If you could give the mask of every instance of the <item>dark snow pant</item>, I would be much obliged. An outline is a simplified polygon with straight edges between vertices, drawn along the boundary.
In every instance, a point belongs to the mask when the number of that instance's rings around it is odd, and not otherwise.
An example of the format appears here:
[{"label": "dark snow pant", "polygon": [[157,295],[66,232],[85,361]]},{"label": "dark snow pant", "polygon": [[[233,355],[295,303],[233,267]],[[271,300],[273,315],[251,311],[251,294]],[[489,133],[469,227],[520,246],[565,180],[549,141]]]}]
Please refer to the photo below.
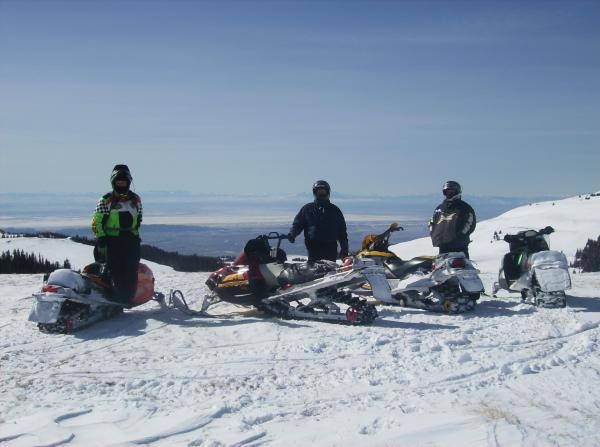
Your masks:
[{"label": "dark snow pant", "polygon": [[439,247],[439,254],[442,254],[454,252],[463,252],[468,260],[469,259],[470,259],[469,255],[468,244],[464,244],[466,245],[443,245]]},{"label": "dark snow pant", "polygon": [[308,251],[308,261],[310,262],[320,260],[327,260],[335,262],[338,257],[337,246],[337,241],[321,241],[305,240],[305,244]]},{"label": "dark snow pant", "polygon": [[130,233],[122,233],[119,237],[107,237],[107,264],[113,287],[113,300],[120,302],[127,305],[131,304],[137,289],[137,274],[140,257],[140,238]]}]

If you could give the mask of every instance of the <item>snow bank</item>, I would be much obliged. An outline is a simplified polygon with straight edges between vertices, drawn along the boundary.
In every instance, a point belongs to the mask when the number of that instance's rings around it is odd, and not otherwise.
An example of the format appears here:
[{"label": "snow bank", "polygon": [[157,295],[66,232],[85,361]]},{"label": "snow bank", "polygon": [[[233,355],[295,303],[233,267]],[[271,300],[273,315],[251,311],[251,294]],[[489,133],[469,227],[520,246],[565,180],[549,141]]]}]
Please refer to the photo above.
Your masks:
[{"label": "snow bank", "polygon": [[[540,229],[549,225],[556,230],[550,237],[551,248],[563,252],[571,263],[577,249],[584,247],[589,238],[596,239],[600,234],[600,196],[587,197],[575,197],[561,200],[537,203],[516,208],[495,218],[478,223],[476,230],[471,237],[472,241],[469,251],[472,259],[476,261],[482,271],[491,272],[497,270],[503,255],[508,251],[508,244],[502,240],[498,241],[493,240],[494,231],[501,231],[500,240],[504,234],[517,232],[526,229]],[[430,238],[422,238],[392,246],[391,249],[402,258],[408,258],[424,254],[437,254],[437,249],[432,246]]]}]

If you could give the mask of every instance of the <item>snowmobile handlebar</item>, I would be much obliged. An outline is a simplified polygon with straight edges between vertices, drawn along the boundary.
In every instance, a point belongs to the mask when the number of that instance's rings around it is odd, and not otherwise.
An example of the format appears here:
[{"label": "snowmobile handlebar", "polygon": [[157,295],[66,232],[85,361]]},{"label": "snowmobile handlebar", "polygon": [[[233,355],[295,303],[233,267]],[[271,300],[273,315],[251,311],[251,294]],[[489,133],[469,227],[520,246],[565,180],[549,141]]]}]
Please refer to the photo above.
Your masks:
[{"label": "snowmobile handlebar", "polygon": [[544,235],[548,235],[554,232],[555,231],[552,226],[548,226],[544,228],[540,230],[539,229],[539,233]]},{"label": "snowmobile handlebar", "polygon": [[271,240],[289,240],[289,234],[283,234],[276,232],[271,232],[264,236],[268,239]]},{"label": "snowmobile handlebar", "polygon": [[387,231],[388,232],[402,231],[405,229],[396,222],[395,222],[391,224]]},{"label": "snowmobile handlebar", "polygon": [[528,230],[520,232],[514,235],[508,234],[504,236],[503,240],[510,243],[510,242],[518,240],[523,240],[529,238],[535,237],[541,235],[547,235],[551,234],[555,231],[552,226],[548,226],[544,228],[537,231],[535,230]]}]

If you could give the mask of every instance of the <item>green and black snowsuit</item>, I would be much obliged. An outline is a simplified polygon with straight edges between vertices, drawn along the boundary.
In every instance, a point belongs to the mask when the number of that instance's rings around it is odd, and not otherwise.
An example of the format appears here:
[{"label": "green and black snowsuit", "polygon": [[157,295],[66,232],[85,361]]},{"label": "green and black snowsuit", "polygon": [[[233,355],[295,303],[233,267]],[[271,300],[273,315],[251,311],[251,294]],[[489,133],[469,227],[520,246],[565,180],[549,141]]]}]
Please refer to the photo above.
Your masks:
[{"label": "green and black snowsuit", "polygon": [[115,293],[114,300],[129,304],[135,295],[137,286],[137,272],[140,259],[140,243],[139,230],[142,220],[142,205],[140,197],[134,193],[130,191],[123,195],[111,192],[103,196],[99,201],[93,214],[92,229],[97,239],[97,246],[94,253],[97,261],[106,263],[110,274]]}]

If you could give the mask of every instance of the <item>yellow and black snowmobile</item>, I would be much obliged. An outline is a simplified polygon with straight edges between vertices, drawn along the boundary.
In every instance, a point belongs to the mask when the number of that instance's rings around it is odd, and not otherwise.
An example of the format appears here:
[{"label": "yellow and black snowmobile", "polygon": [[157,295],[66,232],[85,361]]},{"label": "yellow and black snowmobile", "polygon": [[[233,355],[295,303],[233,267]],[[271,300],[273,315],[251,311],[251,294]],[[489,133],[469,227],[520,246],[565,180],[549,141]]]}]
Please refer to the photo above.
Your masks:
[{"label": "yellow and black snowmobile", "polygon": [[[389,249],[389,238],[392,233],[403,229],[398,223],[392,223],[388,229],[380,235],[370,234],[363,239],[361,250],[357,257],[373,259],[385,268],[385,273],[391,288],[392,300],[384,303],[417,308],[433,311],[451,313],[460,313],[474,309],[477,300],[484,289],[477,271],[463,253],[452,253],[436,256],[420,256],[407,260],[402,260]],[[359,293],[369,294],[369,284],[363,284]]]}]

